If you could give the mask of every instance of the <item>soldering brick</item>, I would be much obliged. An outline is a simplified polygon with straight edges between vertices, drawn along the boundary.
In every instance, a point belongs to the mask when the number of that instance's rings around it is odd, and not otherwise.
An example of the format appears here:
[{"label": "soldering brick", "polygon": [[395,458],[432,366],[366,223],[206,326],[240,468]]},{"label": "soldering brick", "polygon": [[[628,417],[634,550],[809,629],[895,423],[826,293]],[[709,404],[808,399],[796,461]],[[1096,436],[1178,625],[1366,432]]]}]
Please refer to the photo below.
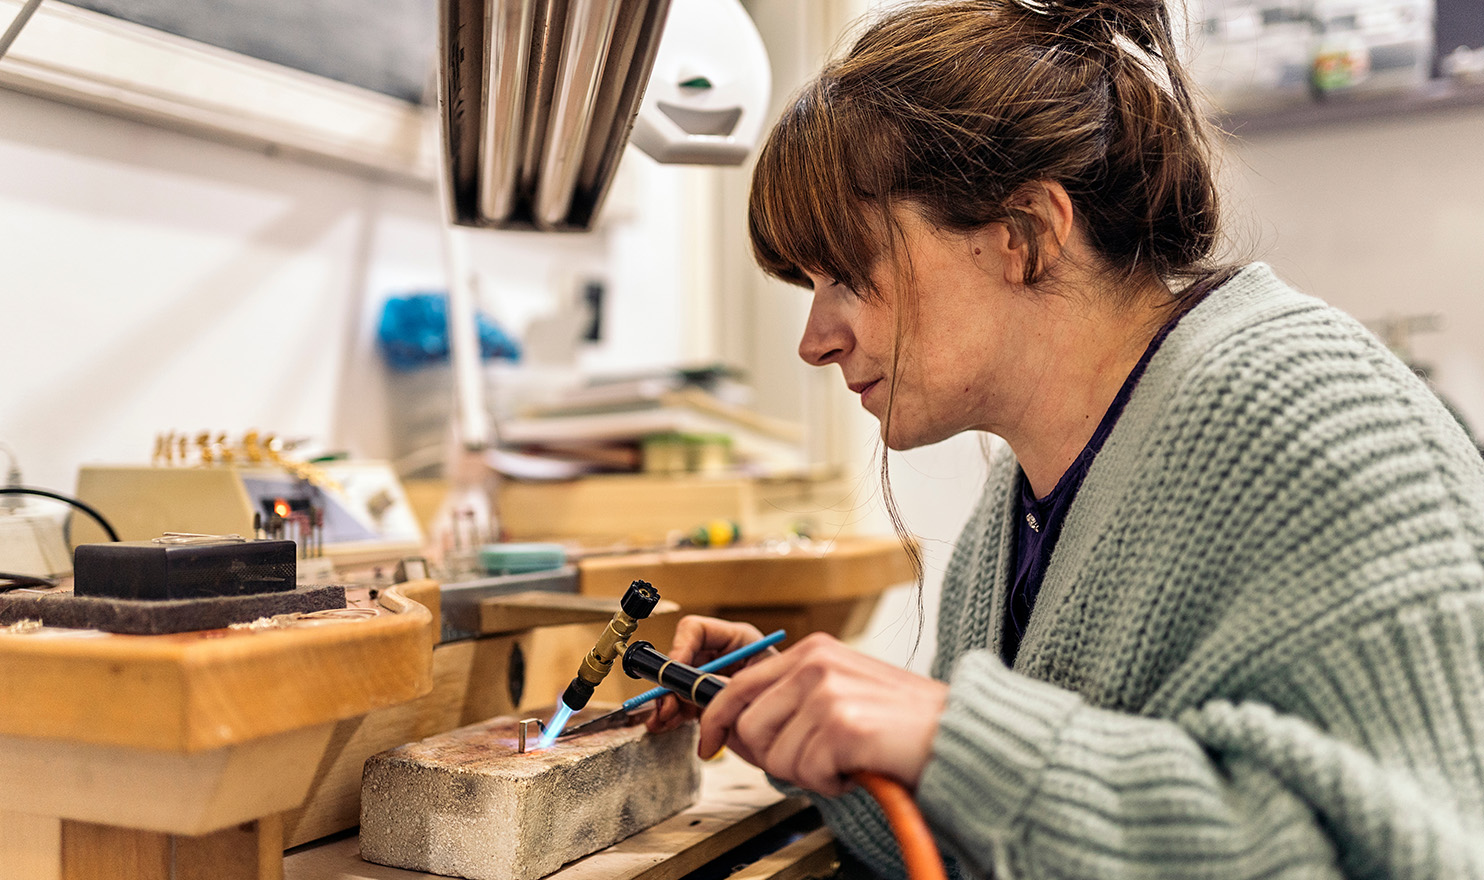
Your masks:
[{"label": "soldering brick", "polygon": [[561,739],[547,750],[517,752],[517,718],[505,717],[469,726],[375,755],[366,762],[363,774],[360,841],[362,859],[385,865],[476,880],[533,880],[556,871],[560,866],[644,830],[694,804],[700,785],[700,764],[696,754],[698,732],[694,723],[660,735],[650,735],[639,725]]}]

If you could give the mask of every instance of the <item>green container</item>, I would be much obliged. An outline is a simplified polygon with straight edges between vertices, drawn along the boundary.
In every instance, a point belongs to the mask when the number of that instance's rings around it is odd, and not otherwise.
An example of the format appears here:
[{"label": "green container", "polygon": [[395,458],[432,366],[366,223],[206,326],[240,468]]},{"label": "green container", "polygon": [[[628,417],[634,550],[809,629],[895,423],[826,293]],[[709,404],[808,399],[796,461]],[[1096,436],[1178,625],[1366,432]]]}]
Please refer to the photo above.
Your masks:
[{"label": "green container", "polygon": [[566,564],[566,547],[560,544],[534,542],[491,543],[482,546],[479,553],[482,566],[488,574],[494,575],[527,573],[559,568]]}]

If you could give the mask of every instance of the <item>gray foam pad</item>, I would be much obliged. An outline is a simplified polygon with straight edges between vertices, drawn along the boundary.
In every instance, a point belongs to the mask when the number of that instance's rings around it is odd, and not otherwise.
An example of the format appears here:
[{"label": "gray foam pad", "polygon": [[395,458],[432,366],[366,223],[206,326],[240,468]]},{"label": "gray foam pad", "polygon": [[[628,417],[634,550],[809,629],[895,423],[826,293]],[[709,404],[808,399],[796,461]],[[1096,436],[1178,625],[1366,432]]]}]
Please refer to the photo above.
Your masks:
[{"label": "gray foam pad", "polygon": [[40,620],[46,626],[81,629],[95,629],[114,633],[148,635],[215,629],[280,614],[301,613],[346,607],[345,587],[336,585],[302,586],[287,592],[177,600],[135,600],[76,596],[69,592],[39,593],[0,593],[0,626],[24,619]]}]

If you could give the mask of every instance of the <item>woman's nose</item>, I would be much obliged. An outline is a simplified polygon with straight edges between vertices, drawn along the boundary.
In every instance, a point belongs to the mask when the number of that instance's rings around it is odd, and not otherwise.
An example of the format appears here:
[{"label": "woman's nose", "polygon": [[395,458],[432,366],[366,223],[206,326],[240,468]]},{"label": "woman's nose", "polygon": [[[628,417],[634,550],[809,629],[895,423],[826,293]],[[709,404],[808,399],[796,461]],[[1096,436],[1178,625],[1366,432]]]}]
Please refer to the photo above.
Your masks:
[{"label": "woman's nose", "polygon": [[798,349],[799,357],[812,366],[823,366],[837,361],[845,355],[851,345],[851,336],[847,325],[830,302],[831,298],[817,293],[812,301],[808,318]]}]

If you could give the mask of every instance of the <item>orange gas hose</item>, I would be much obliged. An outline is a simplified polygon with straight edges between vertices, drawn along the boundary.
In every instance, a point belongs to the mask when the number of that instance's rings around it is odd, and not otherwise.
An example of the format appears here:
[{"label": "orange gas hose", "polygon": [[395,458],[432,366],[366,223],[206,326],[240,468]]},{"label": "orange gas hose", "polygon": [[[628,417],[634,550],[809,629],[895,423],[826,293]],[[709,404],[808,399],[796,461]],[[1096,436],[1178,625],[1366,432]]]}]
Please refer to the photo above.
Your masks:
[{"label": "orange gas hose", "polygon": [[881,806],[901,848],[908,875],[913,880],[946,880],[946,872],[935,842],[922,815],[910,793],[900,784],[877,773],[861,772],[853,775],[853,780],[864,788]]}]

